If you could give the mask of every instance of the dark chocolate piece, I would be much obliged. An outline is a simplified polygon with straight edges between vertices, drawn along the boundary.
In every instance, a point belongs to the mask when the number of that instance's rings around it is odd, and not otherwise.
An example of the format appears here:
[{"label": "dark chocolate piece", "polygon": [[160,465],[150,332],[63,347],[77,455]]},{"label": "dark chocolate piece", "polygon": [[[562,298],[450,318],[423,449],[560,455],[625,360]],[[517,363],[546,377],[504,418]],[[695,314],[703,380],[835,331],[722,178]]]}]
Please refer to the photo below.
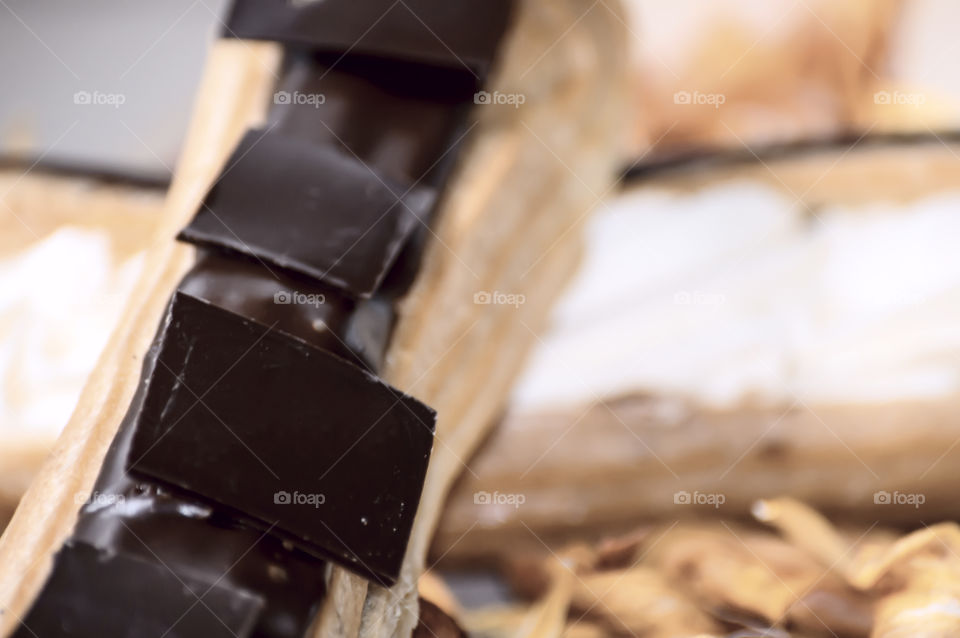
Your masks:
[{"label": "dark chocolate piece", "polygon": [[184,241],[234,250],[313,277],[359,297],[368,297],[377,289],[418,221],[433,205],[433,193],[421,190],[408,193],[403,187],[382,176],[352,156],[296,138],[260,130],[251,130],[245,135],[197,215],[179,236]]},{"label": "dark chocolate piece", "polygon": [[182,293],[175,294],[166,328],[160,337],[157,364],[147,384],[143,408],[136,419],[128,463],[131,472],[177,486],[233,510],[299,546],[384,584],[392,584],[398,576],[422,488],[433,437],[435,412],[338,357],[271,328],[250,321]]},{"label": "dark chocolate piece", "polygon": [[513,4],[511,0],[371,0],[303,0],[296,2],[276,0],[237,0],[227,23],[225,35],[247,39],[273,40],[289,45],[338,54],[369,55],[462,69],[478,76],[484,76],[490,67],[499,41],[506,29]]},{"label": "dark chocolate piece", "polygon": [[[325,562],[274,535],[244,523],[233,515],[181,490],[154,482],[140,480],[127,473],[126,466],[134,430],[133,424],[143,409],[148,381],[157,365],[158,348],[156,340],[145,357],[140,383],[117,434],[107,454],[88,503],[82,508],[73,539],[112,551],[129,554],[149,562],[157,561],[175,571],[200,574],[205,581],[230,583],[231,587],[257,593],[266,603],[253,634],[254,638],[302,638],[325,592]],[[164,334],[170,317],[168,313],[157,333]],[[90,578],[98,577],[96,570],[91,570]]]},{"label": "dark chocolate piece", "polygon": [[275,325],[275,329],[298,337],[318,347],[337,354],[366,369],[378,369],[386,350],[394,317],[391,304],[378,295],[368,300],[354,300],[335,288],[319,284],[312,278],[298,275],[253,259],[220,251],[200,250],[195,265],[177,287],[184,293],[265,325]]},{"label": "dark chocolate piece", "polygon": [[163,564],[73,541],[64,545],[56,556],[54,567],[42,592],[12,638],[140,638],[164,636],[168,638],[243,638],[251,636],[256,620],[264,605],[261,598],[222,581],[208,581],[186,573],[176,574]]}]

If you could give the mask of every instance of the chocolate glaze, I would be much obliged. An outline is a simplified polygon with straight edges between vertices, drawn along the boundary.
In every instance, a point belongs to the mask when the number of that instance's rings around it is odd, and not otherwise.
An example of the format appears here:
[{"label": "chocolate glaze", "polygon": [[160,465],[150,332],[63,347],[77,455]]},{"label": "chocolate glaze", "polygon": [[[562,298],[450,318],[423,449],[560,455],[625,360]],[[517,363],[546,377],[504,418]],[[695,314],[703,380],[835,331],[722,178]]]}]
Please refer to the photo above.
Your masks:
[{"label": "chocolate glaze", "polygon": [[[465,43],[470,72],[451,63],[448,54],[403,34],[413,23],[384,17],[385,26],[348,53],[327,37],[330,26],[311,22],[322,4],[346,13],[348,2],[326,0],[310,10],[305,28],[283,8],[283,23],[266,21],[261,31],[239,28],[252,12],[275,17],[282,3],[272,0],[241,0],[231,23],[237,35],[292,42],[262,145],[276,154],[258,158],[253,144],[245,147],[258,160],[248,165],[237,153],[206,201],[229,228],[202,209],[183,237],[201,245],[196,264],[182,281],[144,363],[140,386],[107,454],[90,501],[82,507],[73,537],[57,556],[52,574],[26,622],[90,600],[81,583],[117,574],[120,589],[133,564],[169,600],[165,573],[189,583],[215,583],[224,596],[237,637],[293,638],[305,635],[324,596],[327,565],[317,554],[343,562],[383,583],[395,576],[409,536],[409,526],[422,485],[425,461],[403,451],[423,447],[432,411],[354,368],[379,369],[395,317],[394,307],[415,278],[434,209],[453,164],[480,73],[486,69],[506,21],[503,0],[466,5],[439,3],[437,17],[446,20],[455,12]],[[220,396],[193,389],[236,423],[273,464],[296,469],[294,483],[307,477],[299,460],[322,458],[321,442],[343,449],[347,436],[344,383],[361,378],[372,393],[355,400],[356,430],[368,428],[370,409],[389,395],[408,424],[373,430],[368,444],[358,431],[350,442],[368,453],[342,464],[343,475],[323,488],[329,506],[350,503],[350,484],[366,504],[340,513],[353,519],[354,527],[337,527],[348,519],[323,519],[341,538],[316,536],[318,518],[296,518],[263,502],[274,487],[246,485],[253,461],[196,405],[184,420],[191,427],[163,430],[173,414],[183,414],[193,395],[183,392],[200,369],[207,385],[214,368],[229,369],[234,360],[220,341],[271,327],[271,338],[239,359],[244,381]],[[133,630],[139,613],[120,593],[105,594],[114,625],[84,615],[78,634],[46,622],[37,638],[77,635],[142,636]],[[378,237],[364,259],[351,262],[350,251],[337,255],[332,234],[352,231],[371,220],[361,206],[369,193],[386,208],[390,232]],[[278,365],[279,377],[298,366],[309,376],[319,367],[337,371],[335,382],[289,379],[265,396],[265,366]],[[307,196],[294,201],[261,174],[273,158],[299,177],[274,173],[277,182]],[[268,425],[256,398],[273,402],[287,390],[295,413],[279,411]],[[290,427],[290,462],[270,453],[269,431],[278,437]],[[362,524],[376,490],[363,482],[368,476],[394,507],[376,511]],[[291,98],[294,91],[324,95],[312,104]],[[337,13],[335,22],[348,31],[359,22]],[[210,348],[190,346],[190,336],[222,344]],[[367,20],[370,8],[349,2],[350,10]],[[414,446],[396,445],[406,435],[420,437]],[[329,277],[343,259],[351,268]],[[316,432],[305,428],[306,415],[312,414]],[[393,463],[374,457],[393,450]],[[330,228],[328,216],[344,226]],[[73,560],[78,555],[108,559]]]},{"label": "chocolate glaze", "polygon": [[369,299],[351,299],[336,288],[317,283],[314,279],[268,265],[255,259],[214,250],[199,250],[196,264],[179,285],[179,291],[275,328],[336,354],[371,372],[381,368],[394,319],[394,302],[409,286],[415,274],[421,248],[427,228],[418,228],[376,295]]},{"label": "chocolate glaze", "polygon": [[269,265],[264,262],[218,251],[198,250],[196,264],[180,283],[179,291],[245,317],[255,318],[258,322],[295,336],[316,346],[357,362],[353,354],[363,353],[362,361],[378,360],[387,340],[389,326],[384,326],[382,338],[363,341],[354,341],[349,325],[365,312],[365,305],[349,298],[337,289],[317,282],[312,278]]},{"label": "chocolate glaze", "polygon": [[[129,554],[108,552],[80,542],[69,542],[59,551],[49,587],[54,593],[71,595],[46,597],[36,606],[15,634],[15,638],[61,635],[82,638],[166,636],[172,638],[241,638],[250,637],[254,622],[264,603],[263,598],[221,582],[212,582],[185,572],[178,575],[155,560],[144,560]],[[88,577],[93,570],[100,576],[94,580]]]}]

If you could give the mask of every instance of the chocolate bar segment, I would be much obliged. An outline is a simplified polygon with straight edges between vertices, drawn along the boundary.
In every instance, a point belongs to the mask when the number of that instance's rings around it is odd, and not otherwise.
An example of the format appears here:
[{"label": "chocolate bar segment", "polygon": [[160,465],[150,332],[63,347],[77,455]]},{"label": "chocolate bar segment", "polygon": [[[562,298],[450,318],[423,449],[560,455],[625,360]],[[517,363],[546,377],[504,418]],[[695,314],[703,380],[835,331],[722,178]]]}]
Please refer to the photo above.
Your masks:
[{"label": "chocolate bar segment", "polygon": [[55,557],[55,565],[41,594],[14,634],[12,638],[102,638],[106,637],[227,638],[245,638],[251,636],[258,616],[265,604],[261,598],[220,581],[209,582],[191,575],[174,573],[166,566],[155,561],[146,561],[127,554],[100,549],[81,542],[71,541],[64,545]]},{"label": "chocolate bar segment", "polygon": [[407,60],[465,70],[481,78],[488,72],[498,43],[506,28],[513,3],[508,0],[363,0],[304,0],[293,2],[278,0],[236,0],[224,34],[239,38],[277,41],[292,46],[345,55],[365,55]]},{"label": "chocolate bar segment", "polygon": [[229,249],[310,276],[360,297],[368,297],[376,290],[418,222],[418,217],[426,214],[434,198],[423,190],[409,193],[401,185],[393,183],[353,157],[288,136],[253,129],[245,135],[201,209],[179,236],[183,241]]},{"label": "chocolate bar segment", "polygon": [[[232,512],[172,486],[142,479],[127,472],[126,466],[135,424],[143,408],[149,381],[157,365],[158,349],[156,339],[145,358],[138,388],[105,460],[93,489],[81,511],[72,538],[77,541],[164,565],[176,571],[199,575],[201,580],[229,585],[231,589],[253,592],[266,602],[252,635],[257,638],[302,638],[326,590],[324,575],[327,566],[325,562],[276,536],[236,518]],[[167,312],[157,336],[165,334],[170,316]],[[97,570],[91,570],[89,578],[97,578]]]},{"label": "chocolate bar segment", "polygon": [[235,511],[240,517],[286,538],[306,551],[331,559],[382,584],[392,584],[398,575],[421,492],[433,439],[435,412],[338,357],[295,338],[178,292],[159,340],[156,365],[148,381],[142,408],[135,420],[127,467],[138,476],[170,484]]}]

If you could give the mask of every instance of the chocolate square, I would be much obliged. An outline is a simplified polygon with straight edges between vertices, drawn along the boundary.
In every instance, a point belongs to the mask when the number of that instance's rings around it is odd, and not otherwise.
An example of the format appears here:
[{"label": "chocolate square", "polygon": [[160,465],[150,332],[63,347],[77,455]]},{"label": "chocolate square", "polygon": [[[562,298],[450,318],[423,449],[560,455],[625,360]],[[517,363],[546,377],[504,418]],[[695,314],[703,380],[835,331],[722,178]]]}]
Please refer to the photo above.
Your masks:
[{"label": "chocolate square", "polygon": [[178,238],[196,244],[229,249],[308,276],[341,289],[355,297],[369,297],[380,284],[416,226],[428,215],[433,203],[433,193],[418,189],[411,192],[343,151],[274,132],[251,130],[244,136],[194,218]]},{"label": "chocolate square", "polygon": [[331,560],[383,584],[392,584],[398,575],[421,493],[432,443],[436,415],[431,409],[343,359],[284,333],[181,293],[175,294],[158,341],[157,361],[149,377],[142,407],[133,420],[134,432],[126,466],[136,475],[171,484],[225,507],[256,525],[289,539],[306,551]]}]

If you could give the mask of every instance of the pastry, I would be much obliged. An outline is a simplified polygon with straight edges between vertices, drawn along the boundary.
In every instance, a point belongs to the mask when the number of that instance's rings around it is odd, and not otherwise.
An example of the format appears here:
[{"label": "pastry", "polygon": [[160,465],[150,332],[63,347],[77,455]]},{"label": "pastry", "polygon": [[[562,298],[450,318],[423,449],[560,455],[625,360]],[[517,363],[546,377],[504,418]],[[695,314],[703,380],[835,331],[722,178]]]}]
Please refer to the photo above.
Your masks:
[{"label": "pastry", "polygon": [[[642,521],[746,515],[756,499],[791,494],[834,518],[903,523],[954,516],[952,469],[960,436],[954,417],[960,396],[956,323],[960,301],[960,272],[950,240],[958,232],[955,151],[932,138],[880,138],[848,147],[814,147],[750,162],[676,167],[639,178],[590,220],[587,257],[520,378],[505,416],[452,492],[438,531],[435,554],[448,560],[487,557],[520,543],[538,548],[538,537],[560,539],[628,528]],[[486,505],[476,494],[523,495],[520,507]],[[883,501],[884,495],[924,495],[921,506]],[[683,503],[682,494],[723,496],[723,503]],[[905,160],[918,170],[903,171]]]},{"label": "pastry", "polygon": [[[410,635],[417,621],[416,582],[440,502],[465,457],[486,429],[552,299],[577,261],[579,223],[609,186],[617,158],[622,22],[609,6],[584,10],[576,3],[484,3],[454,8],[432,2],[355,6],[342,1],[286,6],[240,0],[211,52],[186,147],[166,202],[162,232],[123,318],[55,449],[0,542],[5,571],[0,586],[4,633],[70,628],[74,635],[146,635],[174,620],[170,635]],[[521,305],[501,303],[501,295],[530,299]],[[584,121],[571,134],[568,121]]]}]

